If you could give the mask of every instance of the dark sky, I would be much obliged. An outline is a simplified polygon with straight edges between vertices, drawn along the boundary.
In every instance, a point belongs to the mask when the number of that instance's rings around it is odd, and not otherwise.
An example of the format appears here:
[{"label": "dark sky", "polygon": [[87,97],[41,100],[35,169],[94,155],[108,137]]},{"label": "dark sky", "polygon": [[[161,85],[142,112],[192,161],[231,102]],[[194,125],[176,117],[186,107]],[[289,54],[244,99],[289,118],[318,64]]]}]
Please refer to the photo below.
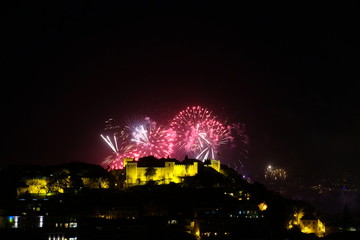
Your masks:
[{"label": "dark sky", "polygon": [[63,1],[25,2],[2,3],[1,10],[1,119],[3,131],[1,149],[1,167],[15,163],[31,163],[54,164],[71,161],[82,161],[99,164],[110,152],[100,138],[106,120],[111,117],[119,119],[142,115],[147,115],[159,122],[169,119],[187,105],[199,105],[211,109],[215,115],[245,123],[250,140],[249,159],[244,163],[250,171],[259,172],[269,163],[287,168],[290,173],[329,174],[345,171],[357,172],[360,167],[360,131],[358,37],[357,8],[355,3],[319,4],[286,3],[289,5],[270,3],[263,5],[256,3],[237,4],[203,1],[171,1],[172,3],[137,1],[89,1],[85,4]]}]

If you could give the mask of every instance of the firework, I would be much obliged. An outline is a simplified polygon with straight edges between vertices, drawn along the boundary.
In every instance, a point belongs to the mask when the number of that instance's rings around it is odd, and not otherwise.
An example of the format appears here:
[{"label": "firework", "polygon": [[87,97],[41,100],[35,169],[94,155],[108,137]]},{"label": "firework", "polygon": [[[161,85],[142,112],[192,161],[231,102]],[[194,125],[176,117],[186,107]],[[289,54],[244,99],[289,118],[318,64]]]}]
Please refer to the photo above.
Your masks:
[{"label": "firework", "polygon": [[111,169],[121,169],[124,167],[123,160],[127,155],[129,151],[130,147],[128,144],[129,140],[129,135],[125,128],[121,130],[121,126],[115,125],[115,119],[110,119],[105,122],[105,131],[108,132],[105,136],[102,133],[100,136],[110,148],[112,150],[112,154],[105,158],[105,159],[102,163],[103,166],[107,166]]},{"label": "firework", "polygon": [[[109,169],[121,169],[124,167],[123,160],[125,158],[132,158],[136,160],[142,157],[151,156],[158,158],[169,157],[172,153],[172,149],[175,138],[174,132],[172,130],[162,126],[157,126],[156,122],[152,121],[148,117],[139,122],[139,120],[132,122],[128,121],[127,125],[120,131],[115,132],[112,137],[101,135],[102,139],[105,141],[112,151],[112,155],[106,157],[102,164],[111,168]],[[117,130],[121,127],[113,127],[106,123],[107,130]]]},{"label": "firework", "polygon": [[153,156],[159,158],[169,157],[172,155],[173,147],[173,143],[175,139],[174,133],[172,130],[162,126],[157,126],[156,122],[151,122],[150,119],[146,118],[146,123],[141,125],[130,128],[128,129],[132,130],[131,147],[129,154],[131,157],[137,159],[141,157],[149,156]]},{"label": "firework", "polygon": [[206,109],[199,106],[195,106],[193,107],[188,107],[177,115],[170,124],[170,126],[176,133],[176,142],[174,145],[178,158],[182,158],[185,154],[186,156],[204,161],[207,159],[217,159],[219,154],[218,150],[220,145],[228,143],[231,140],[230,135],[230,128],[226,127],[213,116],[211,112]]},{"label": "firework", "polygon": [[264,175],[266,180],[271,181],[284,181],[286,179],[287,175],[286,170],[281,168],[271,166],[270,164],[265,170],[265,175]]},{"label": "firework", "polygon": [[106,158],[102,163],[112,169],[121,169],[124,167],[123,158],[132,158],[136,160],[142,157],[153,156],[156,158],[164,158],[169,157],[181,160],[187,157],[204,161],[208,159],[221,159],[223,163],[241,173],[244,167],[242,161],[247,158],[247,152],[248,138],[245,132],[245,128],[243,124],[236,123],[228,124],[220,121],[208,109],[198,106],[188,107],[184,110],[178,113],[170,122],[168,126],[160,125],[148,118],[138,118],[126,121],[122,127],[118,126],[112,118],[105,122],[105,130],[109,133],[100,136],[111,150],[112,154]]},{"label": "firework", "polygon": [[222,160],[221,158],[222,163],[232,168],[240,173],[244,174],[245,170],[243,162],[247,160],[248,154],[249,139],[246,133],[245,125],[240,123],[233,123],[227,126],[230,129],[229,140],[228,144],[222,145],[220,149]]}]

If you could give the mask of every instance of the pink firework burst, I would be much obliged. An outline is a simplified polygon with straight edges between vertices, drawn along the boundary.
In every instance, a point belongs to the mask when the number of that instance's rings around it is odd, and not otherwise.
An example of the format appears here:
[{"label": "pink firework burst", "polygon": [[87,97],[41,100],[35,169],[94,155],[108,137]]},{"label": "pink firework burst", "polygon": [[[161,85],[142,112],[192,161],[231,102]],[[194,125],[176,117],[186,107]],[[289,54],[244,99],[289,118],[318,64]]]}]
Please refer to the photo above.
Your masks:
[{"label": "pink firework burst", "polygon": [[130,128],[132,131],[132,137],[131,139],[129,155],[133,158],[137,159],[142,157],[151,156],[158,158],[171,157],[173,150],[173,146],[175,139],[175,132],[165,127],[161,126],[157,126],[155,122],[151,122],[149,118],[147,123]]},{"label": "pink firework burst", "polygon": [[231,139],[230,134],[231,127],[226,127],[213,116],[211,112],[206,109],[199,106],[194,106],[192,107],[188,107],[184,110],[178,113],[169,125],[176,133],[176,139],[175,150],[179,159],[187,155],[192,158],[198,159],[204,161],[207,159],[217,159],[219,145],[228,143]]},{"label": "pink firework burst", "polygon": [[121,127],[113,127],[106,122],[106,130],[116,130],[112,137],[100,135],[103,139],[112,150],[112,154],[106,158],[102,163],[103,166],[106,166],[111,169],[123,169],[124,165],[123,160],[125,158],[132,158],[136,160],[142,157],[151,156],[158,158],[162,158],[171,156],[173,151],[173,145],[175,138],[175,132],[168,128],[161,126],[157,126],[156,122],[150,120],[150,118],[146,118],[141,121],[130,122],[120,131],[117,130]]}]

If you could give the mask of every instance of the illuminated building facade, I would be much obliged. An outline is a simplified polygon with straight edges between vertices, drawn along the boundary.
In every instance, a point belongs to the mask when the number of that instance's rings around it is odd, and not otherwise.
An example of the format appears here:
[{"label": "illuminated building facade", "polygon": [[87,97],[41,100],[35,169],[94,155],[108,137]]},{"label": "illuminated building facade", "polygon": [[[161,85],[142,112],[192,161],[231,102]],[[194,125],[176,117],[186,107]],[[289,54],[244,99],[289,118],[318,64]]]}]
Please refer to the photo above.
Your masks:
[{"label": "illuminated building facade", "polygon": [[[145,184],[150,181],[155,181],[160,184],[179,183],[181,182],[183,177],[189,177],[194,176],[198,174],[198,165],[199,163],[195,161],[190,164],[179,164],[174,161],[170,160],[166,161],[165,162],[163,167],[154,167],[150,166],[142,167],[138,166],[138,162],[137,162],[132,159],[128,158],[124,159],[124,163],[126,175],[126,186],[129,187],[137,185],[141,185]],[[220,160],[210,160],[209,164],[204,164],[204,166],[213,168],[219,172],[220,170]]]},{"label": "illuminated building facade", "polygon": [[324,237],[325,231],[325,224],[319,220],[319,219],[314,216],[306,216],[303,209],[300,209],[293,214],[293,217],[289,222],[287,229],[291,229],[294,227],[298,227],[301,231],[302,232],[308,234],[313,233],[317,236],[320,237]]},{"label": "illuminated building facade", "polygon": [[305,218],[302,218],[300,221],[300,228],[303,233],[313,233],[317,235],[319,237],[324,237],[325,231],[325,225],[318,219],[313,218],[309,219]]}]

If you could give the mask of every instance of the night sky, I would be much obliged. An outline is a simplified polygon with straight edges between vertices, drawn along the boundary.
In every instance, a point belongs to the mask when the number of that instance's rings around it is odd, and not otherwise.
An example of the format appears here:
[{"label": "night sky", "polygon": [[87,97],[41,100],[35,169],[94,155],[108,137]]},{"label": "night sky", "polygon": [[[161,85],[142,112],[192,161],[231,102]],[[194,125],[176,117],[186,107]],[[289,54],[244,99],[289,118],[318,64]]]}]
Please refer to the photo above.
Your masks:
[{"label": "night sky", "polygon": [[360,132],[358,36],[357,11],[356,2],[316,4],[287,3],[288,5],[269,3],[262,5],[256,2],[236,5],[205,1],[171,1],[172,3],[137,1],[89,1],[85,4],[64,1],[2,3],[0,24],[1,30],[1,124],[2,128],[1,167],[11,164],[55,164],[72,161],[81,161],[98,164],[111,153],[100,137],[107,119],[111,117],[119,120],[136,116],[149,116],[157,122],[166,121],[188,105],[200,105],[209,109],[220,118],[245,123],[250,140],[249,157],[244,163],[246,168],[254,174],[260,172],[270,163],[288,169],[290,174],[334,174],[349,171],[355,174],[360,168]]}]

